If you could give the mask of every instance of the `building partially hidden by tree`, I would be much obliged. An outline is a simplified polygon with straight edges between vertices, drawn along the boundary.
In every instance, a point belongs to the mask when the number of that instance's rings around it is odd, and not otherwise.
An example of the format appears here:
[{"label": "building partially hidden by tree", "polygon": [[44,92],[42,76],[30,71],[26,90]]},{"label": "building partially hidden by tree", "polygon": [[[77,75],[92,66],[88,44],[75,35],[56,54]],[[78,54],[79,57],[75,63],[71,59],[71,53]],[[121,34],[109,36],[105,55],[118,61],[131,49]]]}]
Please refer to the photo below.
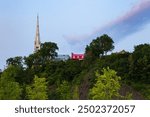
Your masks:
[{"label": "building partially hidden by tree", "polygon": [[57,55],[57,57],[55,57],[55,60],[58,61],[65,61],[71,58],[70,57],[69,55],[59,55],[61,54]]},{"label": "building partially hidden by tree", "polygon": [[84,58],[84,54],[76,54],[72,53],[71,58],[73,60],[83,60]]}]

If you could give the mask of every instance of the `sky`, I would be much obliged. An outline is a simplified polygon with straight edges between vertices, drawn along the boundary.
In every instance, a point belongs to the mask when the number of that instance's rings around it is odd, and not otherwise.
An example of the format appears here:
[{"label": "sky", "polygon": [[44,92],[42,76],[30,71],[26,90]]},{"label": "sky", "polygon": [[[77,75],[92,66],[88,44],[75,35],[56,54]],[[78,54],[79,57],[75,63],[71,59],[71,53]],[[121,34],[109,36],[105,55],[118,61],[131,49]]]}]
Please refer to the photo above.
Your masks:
[{"label": "sky", "polygon": [[20,56],[27,56],[33,53],[34,49],[34,43],[36,27],[37,13],[39,16],[40,34],[40,38],[42,43],[47,42],[56,42],[59,48],[58,54],[71,54],[71,52],[78,53],[84,53],[86,45],[87,45],[94,39],[99,36],[103,34],[108,34],[114,41],[115,48],[113,52],[117,52],[123,50],[123,49],[130,52],[134,51],[134,46],[146,43],[150,43],[150,0],[0,0],[0,69],[3,69],[6,64],[6,60],[11,57]]}]

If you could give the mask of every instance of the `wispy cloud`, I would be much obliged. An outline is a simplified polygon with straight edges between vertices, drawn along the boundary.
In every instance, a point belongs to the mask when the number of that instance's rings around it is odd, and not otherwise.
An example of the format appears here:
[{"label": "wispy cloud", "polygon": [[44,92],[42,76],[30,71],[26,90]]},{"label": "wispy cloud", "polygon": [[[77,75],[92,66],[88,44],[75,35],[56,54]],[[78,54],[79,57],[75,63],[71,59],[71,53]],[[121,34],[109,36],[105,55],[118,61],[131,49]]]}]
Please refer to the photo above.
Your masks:
[{"label": "wispy cloud", "polygon": [[87,41],[103,34],[106,33],[113,37],[114,40],[117,41],[121,40],[121,39],[138,31],[142,29],[146,24],[150,22],[150,0],[141,0],[141,2],[132,7],[127,13],[106,25],[102,27],[99,27],[90,34],[78,35],[65,35],[64,37],[68,42],[72,44],[80,42],[78,43],[80,43],[86,40]]}]

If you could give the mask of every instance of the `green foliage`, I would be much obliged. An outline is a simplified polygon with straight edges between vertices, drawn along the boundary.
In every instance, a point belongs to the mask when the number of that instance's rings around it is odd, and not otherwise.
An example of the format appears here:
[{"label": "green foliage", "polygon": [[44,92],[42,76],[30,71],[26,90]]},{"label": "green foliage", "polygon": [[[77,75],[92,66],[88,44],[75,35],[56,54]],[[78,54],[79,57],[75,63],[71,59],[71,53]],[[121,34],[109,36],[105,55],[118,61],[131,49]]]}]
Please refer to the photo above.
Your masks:
[{"label": "green foliage", "polygon": [[100,45],[102,49],[102,56],[105,52],[106,55],[108,51],[112,51],[114,48],[113,44],[114,42],[111,37],[110,37],[106,34],[102,35],[100,38],[100,42],[99,40],[100,44]]},{"label": "green foliage", "polygon": [[82,71],[82,69],[81,65],[82,61],[74,60],[70,60],[66,61],[64,73],[63,77],[62,77],[64,80],[71,81]]},{"label": "green foliage", "polygon": [[32,68],[33,66],[41,64],[41,60],[39,54],[37,53],[33,53],[35,54],[31,54],[27,57],[24,57],[25,63],[28,68]]},{"label": "green foliage", "polygon": [[145,83],[137,82],[131,82],[131,86],[140,93],[144,100],[145,99],[150,100],[150,85]]},{"label": "green foliage", "polygon": [[131,79],[135,82],[140,82],[148,84],[150,83],[150,44],[143,44],[136,46],[134,51],[132,55],[130,57],[130,81]]},{"label": "green foliage", "polygon": [[36,76],[35,76],[33,84],[31,84],[31,85],[26,87],[26,91],[28,99],[33,100],[44,100],[48,99],[47,90],[47,83],[45,78],[39,78]]},{"label": "green foliage", "polygon": [[57,55],[56,49],[57,51],[58,49],[58,47],[56,43],[48,42],[43,43],[41,45],[41,49],[37,52],[39,52],[41,57],[42,57],[42,60],[49,60],[54,59]]},{"label": "green foliage", "polygon": [[127,96],[122,96],[122,99],[126,100],[130,100],[134,98],[133,97],[132,93],[129,93],[129,92],[125,95]]},{"label": "green foliage", "polygon": [[58,95],[59,95],[60,99],[63,100],[67,100],[71,99],[71,87],[69,83],[70,82],[64,81],[63,80],[62,84],[60,84],[56,90]]},{"label": "green foliage", "polygon": [[9,81],[15,81],[21,84],[23,83],[25,79],[24,76],[24,72],[23,68],[19,66],[9,65],[8,68],[3,71],[2,76],[3,77]]},{"label": "green foliage", "polygon": [[21,99],[22,88],[21,88],[19,83],[15,81],[21,81],[22,77],[21,71],[23,70],[21,68],[23,67],[17,66],[9,65],[7,69],[3,71],[3,72],[0,79],[0,99]]},{"label": "green foliage", "polygon": [[64,80],[69,82],[73,81],[74,78],[80,73],[82,69],[81,65],[81,61],[69,60],[67,61],[52,61],[46,65],[44,72],[45,70],[45,76],[47,76],[47,78],[49,85],[53,85],[54,84],[58,81],[63,82],[61,81],[65,81]]},{"label": "green foliage", "polygon": [[3,74],[2,75],[0,79],[0,99],[3,100],[10,100],[21,99],[21,96],[22,90],[19,84],[20,83],[15,82],[14,79],[15,78],[9,78],[11,77],[7,78],[7,74],[5,73]]},{"label": "green foliage", "polygon": [[129,61],[128,59],[131,54],[127,52],[122,54],[120,53],[116,53],[102,57],[102,58],[95,61],[95,66],[92,67],[95,67],[97,69],[101,70],[101,69],[106,67],[108,66],[112,69],[116,71],[117,71],[117,75],[119,75],[122,79],[123,80],[128,78],[129,76],[128,77],[129,72],[129,68],[130,64],[129,66]]},{"label": "green foliage", "polygon": [[[58,48],[56,43],[48,42],[43,43],[40,50],[26,57],[17,56],[17,57],[7,59],[6,63],[8,67],[3,71],[3,73],[0,69],[0,99],[88,99],[88,93],[91,99],[131,99],[140,94],[146,99],[150,99],[150,84],[150,44],[143,44],[136,46],[134,52],[130,53],[123,50],[123,51],[106,55],[110,51],[114,49],[113,42],[112,38],[105,34],[101,36],[95,39],[86,47],[85,52],[85,58],[83,61],[73,60],[59,61],[55,61],[55,57],[57,56],[57,52]],[[124,91],[125,88],[121,85],[121,89],[120,93],[122,96],[119,95],[118,91],[120,87],[119,80],[121,84],[123,83],[127,86],[131,87],[131,91],[128,87],[129,92],[133,92],[127,94],[128,91]],[[95,70],[101,71],[96,73],[96,79],[95,76]],[[138,92],[133,94],[134,90]],[[35,75],[39,76],[34,78]],[[107,69],[102,69],[108,67]]]},{"label": "green foliage", "polygon": [[79,89],[78,85],[75,85],[73,89],[72,98],[74,100],[79,100]]},{"label": "green foliage", "polygon": [[6,60],[6,64],[9,66],[10,65],[20,66],[23,66],[23,57],[19,56],[13,58],[9,58]]},{"label": "green foliage", "polygon": [[112,38],[105,34],[100,37],[98,37],[91,42],[89,46],[86,47],[86,51],[85,54],[86,52],[86,57],[92,57],[90,56],[95,57],[97,57],[95,58],[100,57],[101,54],[103,56],[105,52],[105,54],[109,51],[110,51],[114,49],[113,43],[114,43],[112,39]]},{"label": "green foliage", "polygon": [[105,100],[103,99],[108,100],[113,99],[117,97],[119,97],[119,93],[118,92],[120,88],[120,86],[119,82],[121,79],[118,75],[117,77],[117,73],[115,71],[108,68],[106,70],[105,68],[102,70],[103,74],[104,75],[100,75],[97,70],[96,74],[97,80],[97,81],[93,88],[89,90],[91,91],[89,92],[91,99],[101,99]]},{"label": "green foliage", "polygon": [[57,52],[55,52],[59,49],[58,48],[56,43],[48,42],[43,43],[41,45],[41,49],[36,52],[37,53],[31,54],[27,57],[24,57],[25,63],[26,64],[28,68],[32,68],[32,67],[36,69],[40,69],[40,66],[45,66],[47,63],[48,62],[51,60],[52,60],[57,56]]}]

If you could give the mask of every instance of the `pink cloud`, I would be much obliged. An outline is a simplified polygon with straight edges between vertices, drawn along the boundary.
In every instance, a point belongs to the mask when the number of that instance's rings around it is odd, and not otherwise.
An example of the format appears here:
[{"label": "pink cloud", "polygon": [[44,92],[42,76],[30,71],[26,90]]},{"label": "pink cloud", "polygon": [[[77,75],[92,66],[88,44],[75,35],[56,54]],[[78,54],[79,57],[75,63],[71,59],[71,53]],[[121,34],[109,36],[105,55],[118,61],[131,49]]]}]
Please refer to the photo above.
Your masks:
[{"label": "pink cloud", "polygon": [[142,29],[142,27],[146,25],[146,24],[150,22],[150,0],[141,0],[141,1],[130,9],[127,13],[120,17],[119,17],[115,20],[102,27],[99,27],[91,32],[92,33],[81,35],[67,35],[63,36],[68,42],[72,44],[76,43],[80,43],[86,40],[92,40],[92,39],[105,33],[108,34],[113,37],[114,40],[116,41],[136,32]]}]

